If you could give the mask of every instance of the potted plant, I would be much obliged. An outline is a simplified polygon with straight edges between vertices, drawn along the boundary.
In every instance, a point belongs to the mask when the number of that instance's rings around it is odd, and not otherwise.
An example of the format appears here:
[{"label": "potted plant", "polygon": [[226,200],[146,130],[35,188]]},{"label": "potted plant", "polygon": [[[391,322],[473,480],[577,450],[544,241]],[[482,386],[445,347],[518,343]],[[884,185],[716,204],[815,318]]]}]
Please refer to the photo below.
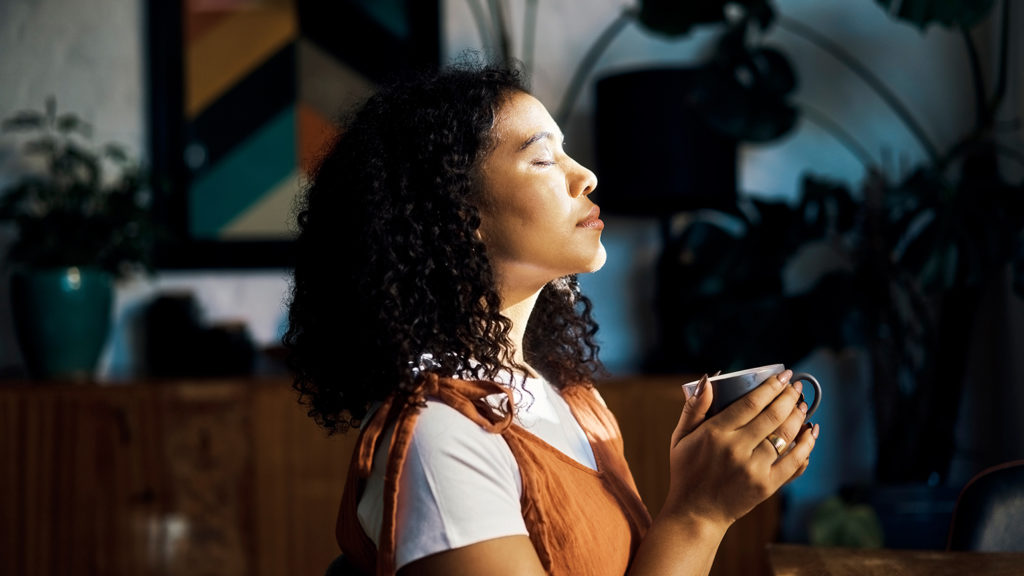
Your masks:
[{"label": "potted plant", "polygon": [[58,113],[55,98],[49,97],[43,110],[22,110],[3,120],[2,132],[20,136],[22,172],[0,197],[0,219],[13,225],[17,233],[6,252],[6,265],[10,273],[11,303],[15,332],[29,377],[39,379],[91,380],[112,326],[112,307],[115,282],[125,276],[150,269],[151,246],[155,228],[150,220],[148,189],[143,168],[118,143],[92,144],[91,126],[74,113]]}]

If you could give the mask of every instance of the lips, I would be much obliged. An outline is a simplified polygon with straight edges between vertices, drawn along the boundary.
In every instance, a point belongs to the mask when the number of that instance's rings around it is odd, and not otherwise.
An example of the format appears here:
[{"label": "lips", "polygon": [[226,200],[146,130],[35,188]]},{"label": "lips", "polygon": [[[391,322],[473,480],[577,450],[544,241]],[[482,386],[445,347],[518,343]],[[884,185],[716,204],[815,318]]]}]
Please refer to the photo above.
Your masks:
[{"label": "lips", "polygon": [[604,222],[600,218],[600,210],[595,204],[586,215],[583,220],[579,221],[576,226],[582,228],[600,230],[604,228]]}]

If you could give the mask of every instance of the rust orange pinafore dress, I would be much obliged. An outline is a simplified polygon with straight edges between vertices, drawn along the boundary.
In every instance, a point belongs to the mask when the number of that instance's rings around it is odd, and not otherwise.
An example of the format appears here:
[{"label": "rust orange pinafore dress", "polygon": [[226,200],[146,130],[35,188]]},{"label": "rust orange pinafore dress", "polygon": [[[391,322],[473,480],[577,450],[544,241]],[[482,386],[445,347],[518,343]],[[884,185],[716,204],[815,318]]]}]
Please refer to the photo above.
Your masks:
[{"label": "rust orange pinafore dress", "polygon": [[[635,483],[624,456],[622,440],[615,418],[589,385],[569,386],[560,391],[590,441],[597,465],[596,471],[581,464],[512,422],[512,416],[498,414],[482,399],[491,394],[508,394],[508,389],[494,382],[461,380],[425,374],[411,402],[386,401],[362,429],[351,462],[339,512],[336,537],[348,560],[367,574],[390,575],[395,573],[395,523],[398,482],[421,402],[427,398],[441,400],[492,433],[502,434],[520,468],[523,487],[521,500],[523,517],[531,540],[548,574],[578,576],[624,574],[652,520],[636,489]],[[357,517],[357,507],[365,479],[369,476],[378,439],[390,423],[395,422],[384,479],[384,515],[378,549],[363,531]]]}]

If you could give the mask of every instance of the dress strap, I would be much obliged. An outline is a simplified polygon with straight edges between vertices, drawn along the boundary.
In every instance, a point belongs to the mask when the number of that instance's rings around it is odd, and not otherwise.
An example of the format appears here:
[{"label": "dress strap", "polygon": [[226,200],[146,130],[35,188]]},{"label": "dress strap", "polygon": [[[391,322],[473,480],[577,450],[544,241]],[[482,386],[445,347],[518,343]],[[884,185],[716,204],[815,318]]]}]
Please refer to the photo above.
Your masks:
[{"label": "dress strap", "polygon": [[[395,523],[400,476],[418,415],[428,398],[435,398],[454,408],[490,433],[501,433],[513,423],[514,401],[510,389],[497,383],[483,380],[464,380],[440,377],[429,372],[421,377],[416,388],[412,392],[399,397],[391,395],[380,407],[367,424],[359,439],[353,464],[357,466],[357,475],[364,480],[369,476],[381,435],[394,422],[394,430],[388,448],[387,465],[384,476],[383,521],[377,549],[376,570],[378,575],[395,574]],[[506,405],[499,411],[486,401],[486,397],[504,393]]]}]

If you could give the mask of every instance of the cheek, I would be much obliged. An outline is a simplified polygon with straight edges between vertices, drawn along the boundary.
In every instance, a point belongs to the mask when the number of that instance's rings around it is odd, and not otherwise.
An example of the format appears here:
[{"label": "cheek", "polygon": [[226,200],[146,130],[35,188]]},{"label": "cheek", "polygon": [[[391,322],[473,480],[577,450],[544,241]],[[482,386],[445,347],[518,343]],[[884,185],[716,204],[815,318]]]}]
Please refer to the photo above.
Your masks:
[{"label": "cheek", "polygon": [[548,210],[536,203],[530,201],[522,194],[507,193],[509,194],[491,196],[486,207],[480,210],[481,220],[481,228],[493,233],[513,231],[536,224],[544,219]]},{"label": "cheek", "polygon": [[485,209],[481,209],[480,214],[481,221],[477,231],[478,238],[482,241],[492,256],[505,252],[510,237],[514,237],[514,229],[510,225],[511,219],[508,213],[503,211],[504,209],[499,206],[492,205]]},{"label": "cheek", "polygon": [[485,174],[483,182],[484,190],[479,210],[481,221],[480,229],[486,242],[488,238],[495,240],[500,236],[505,236],[532,231],[539,233],[551,233],[564,227],[567,218],[571,217],[573,209],[573,200],[566,194],[560,193],[557,183],[543,178],[524,178],[520,175],[512,174],[504,174],[499,178],[495,178],[495,173]]}]

